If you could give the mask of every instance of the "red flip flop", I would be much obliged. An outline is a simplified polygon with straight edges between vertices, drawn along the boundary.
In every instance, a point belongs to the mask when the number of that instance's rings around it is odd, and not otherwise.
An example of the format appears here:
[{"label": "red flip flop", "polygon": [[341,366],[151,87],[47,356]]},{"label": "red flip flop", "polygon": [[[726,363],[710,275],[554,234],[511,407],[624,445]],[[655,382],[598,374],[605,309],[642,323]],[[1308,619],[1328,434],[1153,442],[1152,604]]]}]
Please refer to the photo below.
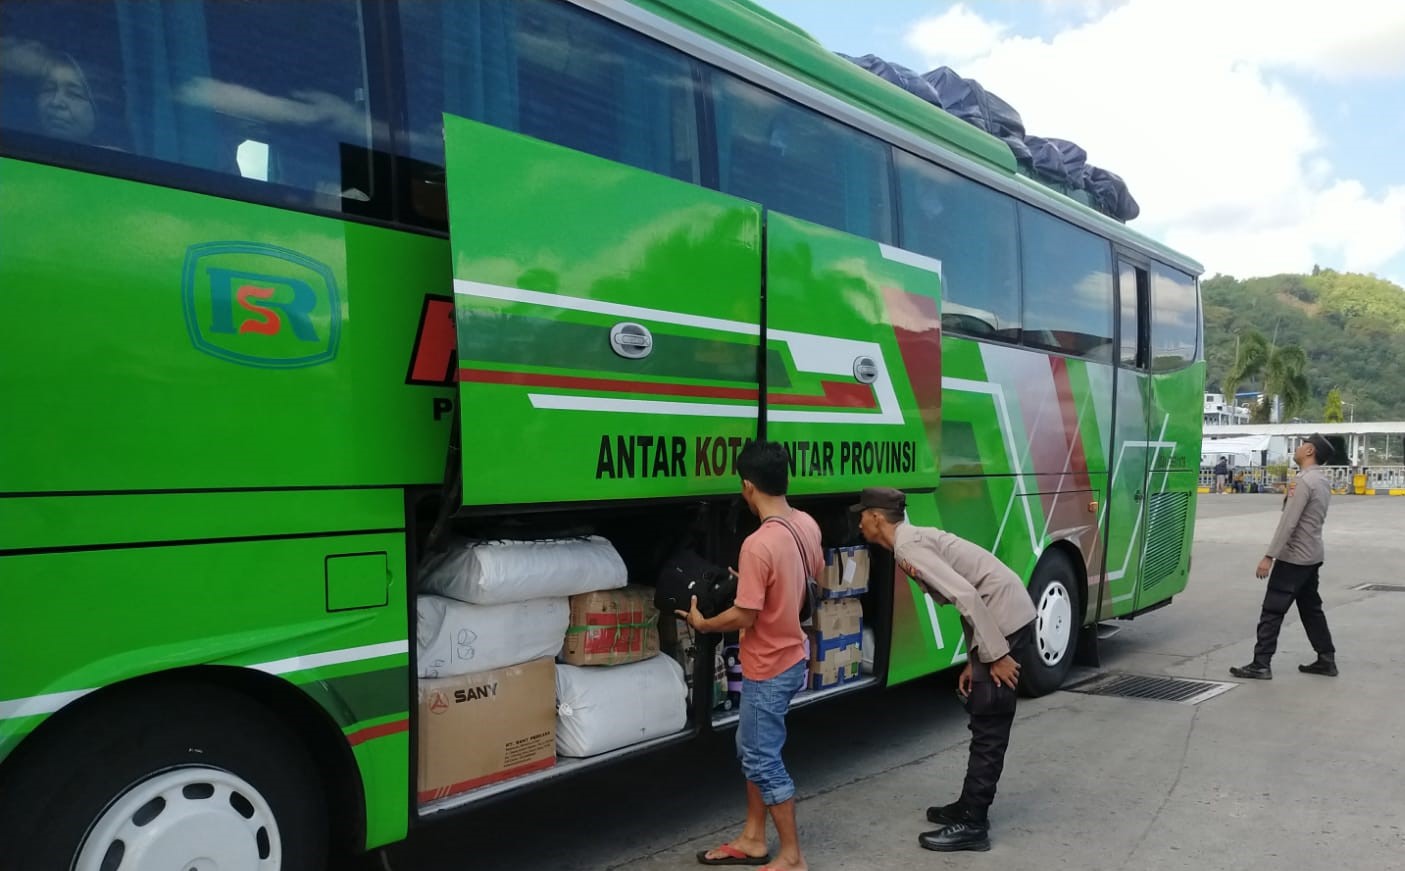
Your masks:
[{"label": "red flip flop", "polygon": [[[723,844],[711,850],[700,851],[695,855],[699,864],[711,866],[763,866],[769,863],[771,857],[767,854],[759,857],[754,857],[744,853],[730,844]],[[708,852],[719,852],[725,855],[720,858],[708,858]]]}]

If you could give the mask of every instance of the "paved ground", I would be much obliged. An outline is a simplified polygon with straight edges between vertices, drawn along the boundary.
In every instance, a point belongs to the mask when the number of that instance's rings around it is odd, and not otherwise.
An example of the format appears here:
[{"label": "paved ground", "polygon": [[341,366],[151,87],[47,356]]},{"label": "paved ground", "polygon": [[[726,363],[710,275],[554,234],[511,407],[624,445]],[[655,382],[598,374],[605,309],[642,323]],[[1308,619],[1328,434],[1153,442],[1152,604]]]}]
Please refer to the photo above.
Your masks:
[{"label": "paved ground", "polygon": [[[1336,498],[1330,515],[1323,592],[1343,674],[1336,680],[1300,675],[1293,666],[1312,655],[1295,614],[1285,623],[1274,682],[1245,684],[1195,707],[1061,692],[1022,705],[993,818],[995,845],[990,853],[944,857],[917,848],[925,805],[954,798],[963,775],[967,732],[949,674],[796,712],[786,758],[801,789],[800,817],[803,841],[813,869],[898,869],[918,867],[1053,871],[1057,869],[1330,869],[1334,871],[1405,869],[1405,593],[1352,591],[1364,582],[1405,583],[1405,499]],[[694,868],[693,852],[731,836],[743,814],[741,786],[728,737],[671,749],[605,772],[591,773],[428,826],[365,867],[409,871],[532,869],[654,871]],[[1276,521],[1277,497],[1201,496],[1191,588],[1170,607],[1136,620],[1103,646],[1104,670],[1228,679],[1227,667],[1248,661],[1262,587],[1252,572]]]}]

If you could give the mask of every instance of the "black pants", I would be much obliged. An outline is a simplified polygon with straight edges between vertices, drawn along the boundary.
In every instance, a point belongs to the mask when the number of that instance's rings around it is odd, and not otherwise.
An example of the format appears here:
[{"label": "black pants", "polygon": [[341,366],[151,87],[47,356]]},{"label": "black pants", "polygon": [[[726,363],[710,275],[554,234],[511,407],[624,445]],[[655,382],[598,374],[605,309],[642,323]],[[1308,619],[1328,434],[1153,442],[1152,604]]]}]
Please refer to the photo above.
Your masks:
[{"label": "black pants", "polygon": [[1276,650],[1282,622],[1291,605],[1296,601],[1300,617],[1311,645],[1318,654],[1334,655],[1335,650],[1318,590],[1320,564],[1302,565],[1276,561],[1269,578],[1257,631],[1254,661],[1257,665],[1268,666]]},{"label": "black pants", "polygon": [[[973,657],[971,692],[966,701],[971,735],[967,771],[959,803],[976,819],[984,820],[995,796],[998,782],[1002,772],[1018,697],[1016,689],[995,686],[987,665]],[[1007,637],[1012,657],[1023,663],[1023,653],[1032,643],[1034,627],[1031,623]]]}]

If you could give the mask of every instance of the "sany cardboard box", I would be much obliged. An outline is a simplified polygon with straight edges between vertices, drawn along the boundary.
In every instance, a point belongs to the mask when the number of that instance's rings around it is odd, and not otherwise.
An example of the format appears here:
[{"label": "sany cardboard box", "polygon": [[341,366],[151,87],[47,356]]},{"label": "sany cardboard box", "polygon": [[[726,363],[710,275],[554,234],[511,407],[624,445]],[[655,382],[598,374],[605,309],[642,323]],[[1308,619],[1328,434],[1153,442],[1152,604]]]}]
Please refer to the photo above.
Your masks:
[{"label": "sany cardboard box", "polygon": [[653,603],[653,588],[641,586],[629,586],[622,588],[575,595],[570,597],[570,615],[562,657],[564,663],[578,666],[619,665],[648,659],[659,653],[659,614]]},{"label": "sany cardboard box", "polygon": [[825,689],[859,677],[862,654],[857,643],[825,652],[824,659],[810,659],[807,688],[811,690]]},{"label": "sany cardboard box", "polygon": [[555,663],[548,657],[527,663],[463,676],[419,680],[418,692],[419,755],[418,796],[422,803],[551,767],[556,762],[556,698]]},{"label": "sany cardboard box", "polygon": [[857,596],[867,592],[869,580],[870,566],[869,550],[864,545],[829,549],[825,550],[825,565],[817,579],[821,597],[828,599]]}]

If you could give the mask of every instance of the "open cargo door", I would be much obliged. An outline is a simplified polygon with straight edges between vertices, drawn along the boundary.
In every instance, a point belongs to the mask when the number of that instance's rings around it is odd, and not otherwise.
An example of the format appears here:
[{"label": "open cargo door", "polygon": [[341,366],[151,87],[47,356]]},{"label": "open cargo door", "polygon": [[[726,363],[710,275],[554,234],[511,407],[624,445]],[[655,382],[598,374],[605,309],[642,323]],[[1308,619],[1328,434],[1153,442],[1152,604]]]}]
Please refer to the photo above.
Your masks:
[{"label": "open cargo door", "polygon": [[941,390],[940,263],[934,259],[772,212],[766,213],[767,438],[787,444],[795,465],[790,488],[793,494],[848,492],[875,485],[911,489],[934,488],[938,481]]},{"label": "open cargo door", "polygon": [[729,494],[738,490],[732,463],[742,444],[757,435],[762,208],[713,191],[453,116],[445,116],[446,159],[459,364],[464,506],[520,505]]}]

